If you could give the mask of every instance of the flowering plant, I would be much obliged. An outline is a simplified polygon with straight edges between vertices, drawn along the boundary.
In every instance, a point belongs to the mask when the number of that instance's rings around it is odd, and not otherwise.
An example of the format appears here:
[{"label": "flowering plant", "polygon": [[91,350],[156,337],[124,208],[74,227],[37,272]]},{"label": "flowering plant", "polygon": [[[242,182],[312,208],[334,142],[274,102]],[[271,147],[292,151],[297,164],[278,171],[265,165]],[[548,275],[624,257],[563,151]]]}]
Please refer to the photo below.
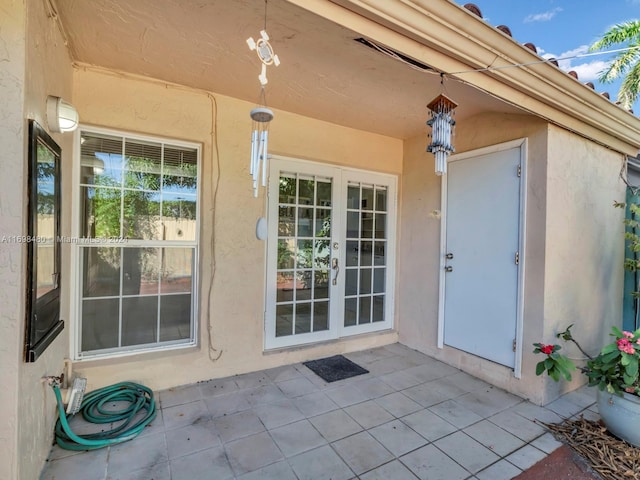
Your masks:
[{"label": "flowering plant", "polygon": [[[640,328],[634,332],[622,331],[616,327],[612,327],[613,342],[605,346],[596,357],[592,357],[586,353],[572,335],[570,325],[565,331],[557,334],[558,338],[573,342],[588,359],[586,366],[579,369],[588,377],[589,386],[596,386],[601,390],[620,395],[624,392],[640,396],[639,366],[640,352]],[[567,380],[571,380],[571,371],[577,369],[572,361],[557,351],[562,348],[558,345],[547,345],[540,343],[534,343],[534,353],[547,355],[545,359],[538,363],[536,367],[536,375],[540,375],[545,371],[557,382],[561,376]]]}]

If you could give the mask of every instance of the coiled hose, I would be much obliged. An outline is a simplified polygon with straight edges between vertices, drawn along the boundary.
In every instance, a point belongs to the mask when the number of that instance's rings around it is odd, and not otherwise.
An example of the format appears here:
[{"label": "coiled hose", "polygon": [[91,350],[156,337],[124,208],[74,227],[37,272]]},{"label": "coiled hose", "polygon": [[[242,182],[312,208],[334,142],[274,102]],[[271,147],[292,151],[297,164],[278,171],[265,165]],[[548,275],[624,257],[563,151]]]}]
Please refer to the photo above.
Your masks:
[{"label": "coiled hose", "polygon": [[[86,421],[97,424],[102,424],[123,422],[112,429],[85,435],[77,435],[71,430],[68,420],[75,415],[65,413],[59,387],[56,383],[52,384],[56,398],[59,414],[55,429],[56,443],[62,448],[69,450],[93,450],[130,440],[139,435],[146,426],[155,419],[157,413],[152,390],[142,385],[131,382],[122,382],[95,390],[85,395],[80,408],[83,417]],[[106,402],[124,402],[128,402],[126,406],[120,409],[105,408]],[[143,416],[137,415],[143,411],[147,411]]]}]

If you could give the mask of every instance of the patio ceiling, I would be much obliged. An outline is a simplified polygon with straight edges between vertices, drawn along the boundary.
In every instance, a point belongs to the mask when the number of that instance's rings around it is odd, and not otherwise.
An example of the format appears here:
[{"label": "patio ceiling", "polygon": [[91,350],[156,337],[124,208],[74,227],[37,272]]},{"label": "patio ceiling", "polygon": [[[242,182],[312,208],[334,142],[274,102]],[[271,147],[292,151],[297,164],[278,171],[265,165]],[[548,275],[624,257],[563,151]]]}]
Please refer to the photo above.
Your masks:
[{"label": "patio ceiling", "polygon": [[[259,31],[264,28],[264,2],[260,0],[51,0],[55,4],[75,62],[151,77],[254,102],[258,101],[260,63],[255,53],[247,49],[246,38],[259,38]],[[361,35],[330,22],[284,0],[268,0],[267,28],[273,48],[280,58],[281,66],[268,68],[267,101],[272,107],[347,126],[399,138],[406,138],[428,132],[424,122],[427,117],[426,104],[441,91],[440,76],[435,72],[416,71],[403,63],[355,41]],[[483,111],[519,113],[523,111],[472,87],[452,80],[446,80],[445,93],[460,104],[456,114],[458,121]]]}]

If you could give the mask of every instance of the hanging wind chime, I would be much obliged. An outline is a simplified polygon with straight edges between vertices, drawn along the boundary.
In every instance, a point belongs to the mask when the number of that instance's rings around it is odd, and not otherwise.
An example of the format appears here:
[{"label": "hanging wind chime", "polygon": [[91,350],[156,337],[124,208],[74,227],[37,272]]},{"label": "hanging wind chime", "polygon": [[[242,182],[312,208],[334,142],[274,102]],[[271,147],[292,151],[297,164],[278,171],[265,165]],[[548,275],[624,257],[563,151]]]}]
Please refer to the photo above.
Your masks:
[{"label": "hanging wind chime", "polygon": [[252,122],[251,150],[249,171],[252,177],[254,197],[258,198],[259,184],[265,187],[267,179],[268,143],[268,134],[269,124],[274,116],[273,111],[266,106],[265,86],[268,82],[266,75],[267,66],[271,65],[278,66],[280,61],[269,42],[269,37],[266,31],[267,0],[265,0],[265,20],[264,29],[260,31],[260,38],[256,41],[251,37],[246,41],[251,51],[255,51],[262,64],[261,72],[258,78],[261,86],[259,104],[249,112]]},{"label": "hanging wind chime", "polygon": [[452,117],[457,104],[443,94],[441,94],[430,102],[427,106],[430,112],[430,119],[425,123],[432,128],[431,137],[431,142],[427,147],[426,151],[434,154],[435,158],[435,173],[439,176],[447,174],[447,161],[450,154],[455,151],[451,140],[455,124],[455,120]]}]

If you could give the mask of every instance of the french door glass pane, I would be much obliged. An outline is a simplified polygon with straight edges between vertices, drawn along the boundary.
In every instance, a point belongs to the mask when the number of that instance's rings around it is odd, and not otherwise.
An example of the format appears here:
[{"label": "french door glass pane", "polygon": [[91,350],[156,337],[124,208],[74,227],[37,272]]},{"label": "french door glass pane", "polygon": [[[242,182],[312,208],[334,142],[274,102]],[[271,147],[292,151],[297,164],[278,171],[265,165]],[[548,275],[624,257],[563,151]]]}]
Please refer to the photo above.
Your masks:
[{"label": "french door glass pane", "polygon": [[387,213],[387,187],[350,182],[347,188],[346,234],[347,238],[345,250],[345,300],[344,323],[345,327],[384,321],[384,303],[386,291],[386,275]]},{"label": "french door glass pane", "polygon": [[278,247],[276,267],[276,317],[275,336],[280,337],[321,331],[329,329],[329,307],[330,245],[332,225],[331,208],[332,184],[331,179],[316,176],[291,173],[282,173],[279,178],[278,211]]}]

